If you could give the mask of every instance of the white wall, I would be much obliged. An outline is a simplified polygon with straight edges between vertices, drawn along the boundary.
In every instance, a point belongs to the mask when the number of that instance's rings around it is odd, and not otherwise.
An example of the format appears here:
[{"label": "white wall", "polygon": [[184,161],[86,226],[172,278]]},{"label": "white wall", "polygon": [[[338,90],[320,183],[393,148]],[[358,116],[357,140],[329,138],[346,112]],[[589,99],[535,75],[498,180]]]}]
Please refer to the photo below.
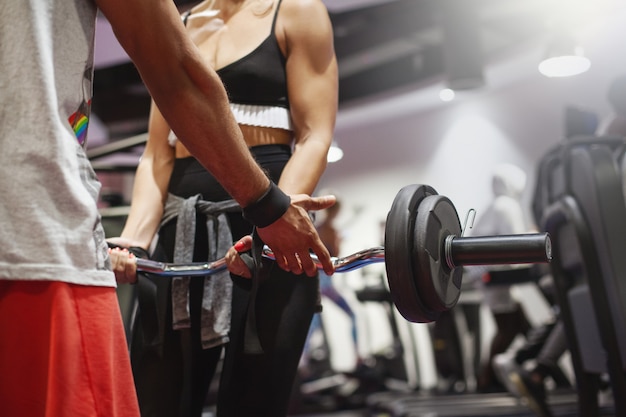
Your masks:
[{"label": "white wall", "polygon": [[[336,138],[345,153],[344,159],[328,167],[319,187],[335,190],[342,198],[345,210],[339,224],[345,224],[343,254],[348,254],[381,243],[380,221],[384,220],[398,190],[406,184],[419,183],[431,185],[441,194],[449,197],[455,205],[462,223],[468,209],[474,208],[479,212],[490,201],[490,169],[499,162],[513,162],[527,171],[530,185],[524,200],[529,204],[534,181],[534,170],[540,156],[563,137],[563,113],[565,105],[575,105],[594,111],[601,117],[608,116],[610,111],[605,99],[608,83],[616,76],[626,72],[626,16],[623,6],[601,22],[588,28],[581,38],[586,53],[592,60],[592,67],[587,73],[568,79],[547,79],[535,70],[543,51],[542,45],[530,45],[526,51],[486,69],[487,82],[497,87],[461,94],[458,101],[443,105],[434,99],[441,85],[423,86],[417,91],[407,91],[384,98],[379,98],[341,110],[337,121]],[[338,279],[338,285],[348,293],[359,285],[360,275]],[[349,358],[341,359],[341,352],[336,352],[338,367],[349,366]]]}]

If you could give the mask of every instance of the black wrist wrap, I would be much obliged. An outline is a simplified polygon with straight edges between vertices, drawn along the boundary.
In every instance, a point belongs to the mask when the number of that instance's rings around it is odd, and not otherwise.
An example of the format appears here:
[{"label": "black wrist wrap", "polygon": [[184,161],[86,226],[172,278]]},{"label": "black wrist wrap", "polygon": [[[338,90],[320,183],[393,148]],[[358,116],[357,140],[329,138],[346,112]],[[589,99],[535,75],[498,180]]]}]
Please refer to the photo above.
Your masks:
[{"label": "black wrist wrap", "polygon": [[136,246],[132,246],[128,248],[129,252],[134,253],[135,257],[145,259],[150,259],[150,256],[148,252],[144,249],[140,247]]},{"label": "black wrist wrap", "polygon": [[280,190],[277,185],[271,182],[267,191],[255,202],[242,209],[243,217],[258,228],[262,228],[268,226],[276,221],[286,212],[289,207],[291,202],[290,197]]}]

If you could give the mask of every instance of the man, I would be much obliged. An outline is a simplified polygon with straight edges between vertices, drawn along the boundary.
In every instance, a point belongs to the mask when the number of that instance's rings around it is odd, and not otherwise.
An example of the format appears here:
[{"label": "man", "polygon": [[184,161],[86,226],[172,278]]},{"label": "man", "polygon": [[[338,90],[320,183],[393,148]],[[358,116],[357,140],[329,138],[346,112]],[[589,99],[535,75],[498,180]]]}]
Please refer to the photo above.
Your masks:
[{"label": "man", "polygon": [[0,9],[0,103],[2,152],[0,156],[0,224],[0,335],[0,416],[139,416],[124,334],[114,289],[116,284],[96,206],[100,186],[83,151],[92,87],[95,18],[98,8],[105,14],[120,42],[137,67],[154,100],[179,139],[222,184],[244,210],[244,215],[257,226],[260,237],[274,250],[280,268],[313,276],[318,271],[309,252],[317,254],[328,274],[334,272],[330,257],[305,211],[326,208],[334,203],[334,197],[286,196],[271,183],[250,156],[228,106],[224,88],[214,72],[204,65],[192,42],[186,37],[179,14],[171,0],[29,0],[2,2]]}]

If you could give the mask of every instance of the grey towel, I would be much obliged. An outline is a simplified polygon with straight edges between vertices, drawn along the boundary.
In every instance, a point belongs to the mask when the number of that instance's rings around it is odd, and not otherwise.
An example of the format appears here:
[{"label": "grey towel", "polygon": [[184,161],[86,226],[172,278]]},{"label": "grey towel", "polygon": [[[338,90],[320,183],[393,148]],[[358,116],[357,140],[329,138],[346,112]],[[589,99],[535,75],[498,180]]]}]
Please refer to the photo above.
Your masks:
[{"label": "grey towel", "polygon": [[[208,262],[223,258],[232,244],[232,237],[229,225],[225,213],[241,211],[240,206],[233,200],[218,202],[210,202],[202,200],[200,194],[186,199],[169,194],[165,206],[161,225],[177,217],[174,257],[173,263],[192,263],[195,242],[196,214],[198,212],[206,216],[206,223],[208,235]],[[231,315],[232,283],[228,270],[224,270],[205,277],[203,294],[201,318],[201,337],[203,348],[209,348],[228,342],[229,338]],[[190,327],[189,305],[189,277],[174,277],[172,284],[173,328],[177,329]]]}]

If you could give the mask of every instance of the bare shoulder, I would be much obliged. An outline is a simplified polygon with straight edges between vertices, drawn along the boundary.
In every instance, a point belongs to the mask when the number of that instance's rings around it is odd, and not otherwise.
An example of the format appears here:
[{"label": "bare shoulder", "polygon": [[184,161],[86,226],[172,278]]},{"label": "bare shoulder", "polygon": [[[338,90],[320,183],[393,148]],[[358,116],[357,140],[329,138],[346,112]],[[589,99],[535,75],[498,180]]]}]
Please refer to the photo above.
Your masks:
[{"label": "bare shoulder", "polygon": [[332,28],[328,11],[322,0],[282,0],[279,12],[277,24],[284,31],[286,38],[298,44],[306,43],[303,38],[309,41],[320,41],[327,38],[332,32]]},{"label": "bare shoulder", "polygon": [[322,0],[282,0],[280,8],[280,14],[287,18],[291,22],[297,22],[298,24],[306,22],[315,21],[321,19],[328,19],[328,12],[326,7]]}]

